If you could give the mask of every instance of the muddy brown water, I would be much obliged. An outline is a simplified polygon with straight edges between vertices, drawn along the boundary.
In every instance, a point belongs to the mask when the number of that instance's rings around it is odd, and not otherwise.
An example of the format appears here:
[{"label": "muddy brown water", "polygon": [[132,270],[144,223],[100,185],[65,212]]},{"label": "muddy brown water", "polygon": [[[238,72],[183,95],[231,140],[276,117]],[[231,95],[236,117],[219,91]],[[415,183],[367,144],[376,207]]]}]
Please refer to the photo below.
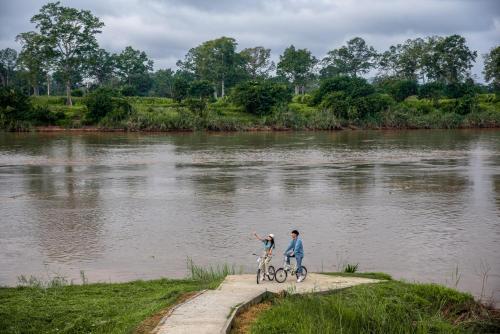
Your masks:
[{"label": "muddy brown water", "polygon": [[[186,276],[186,258],[191,258],[199,265],[231,263],[252,272],[256,262],[252,255],[261,245],[250,236],[253,231],[275,234],[279,253],[287,244],[289,231],[296,228],[302,233],[306,254],[303,262],[311,270],[336,271],[345,263],[359,263],[360,271],[382,271],[407,280],[444,283],[480,295],[500,300],[500,130],[420,130],[416,131],[353,131],[335,132],[192,134],[60,133],[0,133],[0,285],[15,285],[19,275],[33,275],[45,279],[59,274],[78,283],[82,269],[90,282]],[[278,254],[272,261],[278,267],[282,260]],[[482,288],[483,277],[487,277],[486,288]]]}]

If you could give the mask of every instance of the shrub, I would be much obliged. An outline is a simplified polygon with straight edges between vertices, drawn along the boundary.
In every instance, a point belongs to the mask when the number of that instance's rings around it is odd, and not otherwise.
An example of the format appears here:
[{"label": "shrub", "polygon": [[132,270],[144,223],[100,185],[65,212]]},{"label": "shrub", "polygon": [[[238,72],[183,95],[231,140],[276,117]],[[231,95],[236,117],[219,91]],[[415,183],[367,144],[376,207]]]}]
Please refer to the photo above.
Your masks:
[{"label": "shrub", "polygon": [[135,86],[127,84],[121,87],[120,91],[123,96],[137,96],[138,94],[138,92]]},{"label": "shrub", "polygon": [[323,100],[321,104],[321,108],[331,111],[337,118],[342,118],[346,119],[349,118],[349,112],[351,104],[351,100],[345,92],[339,91],[337,92],[333,92],[326,95]]},{"label": "shrub", "polygon": [[213,95],[214,91],[214,87],[213,86],[209,81],[205,80],[197,80],[192,82],[189,86],[188,90],[188,94],[189,96],[194,98],[205,99],[209,98]]},{"label": "shrub", "polygon": [[74,97],[81,97],[85,94],[84,93],[82,89],[74,89],[71,91],[71,95]]},{"label": "shrub", "polygon": [[86,121],[90,123],[96,123],[106,116],[111,121],[121,120],[131,113],[132,109],[128,101],[121,97],[121,95],[116,91],[112,89],[102,87],[104,88],[99,88],[86,96],[85,100],[85,104],[87,107]]},{"label": "shrub", "polygon": [[59,121],[65,119],[66,116],[63,110],[51,110],[45,105],[37,105],[32,108],[29,114],[29,118],[33,125],[55,125]]},{"label": "shrub", "polygon": [[314,94],[311,102],[314,106],[320,104],[325,96],[331,93],[342,91],[347,97],[355,98],[369,95],[374,93],[374,88],[363,78],[341,76],[325,80],[321,83],[319,88]]},{"label": "shrub", "polygon": [[179,102],[186,98],[188,95],[189,85],[188,81],[182,78],[176,78],[173,84],[172,92],[172,96],[175,101]]},{"label": "shrub", "polygon": [[408,97],[413,95],[417,95],[418,91],[418,85],[416,81],[412,80],[387,79],[379,83],[379,85],[383,92],[390,94],[395,100],[399,102],[404,101]]},{"label": "shrub", "polygon": [[20,90],[16,88],[4,87],[0,87],[0,113],[2,118],[6,120],[24,120],[28,118],[31,108],[31,104],[28,96]]},{"label": "shrub", "polygon": [[235,86],[232,92],[231,97],[235,104],[244,107],[246,111],[253,114],[262,115],[270,114],[273,107],[277,105],[287,103],[291,101],[292,95],[291,91],[286,85],[265,81],[248,81]]},{"label": "shrub", "polygon": [[444,92],[444,86],[442,83],[438,82],[432,82],[421,85],[418,90],[418,97],[421,98],[427,98],[431,99],[436,100],[443,96]]}]

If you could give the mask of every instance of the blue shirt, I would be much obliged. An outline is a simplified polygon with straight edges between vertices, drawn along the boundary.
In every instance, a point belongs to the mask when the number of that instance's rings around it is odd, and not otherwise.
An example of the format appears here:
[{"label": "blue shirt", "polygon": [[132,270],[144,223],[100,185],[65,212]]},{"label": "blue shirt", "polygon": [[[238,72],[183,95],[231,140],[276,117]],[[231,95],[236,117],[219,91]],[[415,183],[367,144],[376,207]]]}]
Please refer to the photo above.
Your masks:
[{"label": "blue shirt", "polygon": [[304,256],[304,253],[302,241],[300,238],[296,238],[298,239],[292,239],[289,245],[285,251],[285,254],[292,250],[293,250],[295,256]]},{"label": "blue shirt", "polygon": [[262,240],[262,241],[264,244],[264,248],[267,252],[270,249],[275,247],[273,243],[272,245],[272,242],[268,240]]}]

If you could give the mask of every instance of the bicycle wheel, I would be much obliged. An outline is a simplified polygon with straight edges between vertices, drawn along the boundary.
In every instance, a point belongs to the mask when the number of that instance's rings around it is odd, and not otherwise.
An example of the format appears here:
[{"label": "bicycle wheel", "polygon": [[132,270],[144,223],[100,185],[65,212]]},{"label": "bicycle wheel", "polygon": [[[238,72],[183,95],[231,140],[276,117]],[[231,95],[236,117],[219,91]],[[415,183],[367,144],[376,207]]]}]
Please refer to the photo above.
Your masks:
[{"label": "bicycle wheel", "polygon": [[273,266],[269,266],[268,269],[268,273],[267,278],[269,281],[273,281],[275,276],[275,268]]},{"label": "bicycle wheel", "polygon": [[287,277],[287,272],[282,268],[280,268],[276,270],[274,278],[279,283],[284,283]]},{"label": "bicycle wheel", "polygon": [[[307,276],[307,268],[305,266],[301,266],[302,270],[302,274],[304,278],[304,280]],[[297,280],[299,278],[300,274],[298,273],[296,273]]]},{"label": "bicycle wheel", "polygon": [[261,280],[261,271],[259,268],[257,271],[257,275],[256,280],[257,284],[260,284]]}]

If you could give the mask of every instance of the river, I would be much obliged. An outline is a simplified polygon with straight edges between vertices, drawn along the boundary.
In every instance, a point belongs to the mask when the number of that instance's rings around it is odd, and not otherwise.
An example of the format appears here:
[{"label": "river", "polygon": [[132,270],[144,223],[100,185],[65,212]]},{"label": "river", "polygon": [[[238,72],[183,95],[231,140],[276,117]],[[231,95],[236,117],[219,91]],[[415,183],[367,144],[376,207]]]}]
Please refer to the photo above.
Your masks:
[{"label": "river", "polygon": [[[335,271],[347,263],[358,263],[361,271],[382,271],[410,281],[441,283],[500,301],[500,130],[419,130],[415,131],[379,131],[143,134],[111,133],[0,133],[0,285],[16,285],[18,275],[33,275],[45,279],[59,275],[79,283],[82,269],[90,282],[185,276],[187,257],[200,265],[230,263],[252,272],[255,268],[254,252],[262,247],[252,236],[252,232],[275,234],[279,254],[288,242],[289,230],[298,229],[303,237],[305,252],[304,264],[312,271]],[[280,266],[281,256],[274,256],[273,265]]]}]

